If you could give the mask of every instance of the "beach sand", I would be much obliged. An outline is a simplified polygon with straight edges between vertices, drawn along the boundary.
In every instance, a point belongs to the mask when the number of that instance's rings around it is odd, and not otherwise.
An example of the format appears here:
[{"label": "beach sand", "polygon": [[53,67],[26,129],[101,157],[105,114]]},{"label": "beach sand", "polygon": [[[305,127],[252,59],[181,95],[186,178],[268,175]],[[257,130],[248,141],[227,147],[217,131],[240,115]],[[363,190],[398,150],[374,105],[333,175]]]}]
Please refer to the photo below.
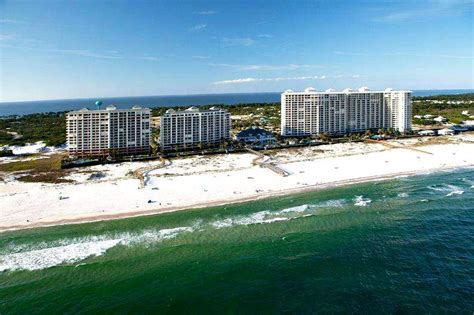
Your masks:
[{"label": "beach sand", "polygon": [[[444,143],[422,143],[417,139],[390,142],[403,148],[391,148],[379,143],[349,143],[270,152],[268,160],[290,174],[285,177],[254,163],[256,156],[249,153],[208,156],[198,156],[170,160],[163,168],[159,161],[101,165],[75,169],[68,177],[75,183],[57,184],[26,183],[15,180],[14,176],[3,174],[6,180],[0,184],[0,231],[64,224],[113,219],[239,202],[348,184],[474,166],[474,135],[449,137]],[[150,170],[145,178],[146,187],[140,187],[140,181],[132,176],[133,171],[145,168]],[[100,174],[98,178],[90,179],[91,174]],[[423,151],[416,151],[409,148],[415,148]]]}]

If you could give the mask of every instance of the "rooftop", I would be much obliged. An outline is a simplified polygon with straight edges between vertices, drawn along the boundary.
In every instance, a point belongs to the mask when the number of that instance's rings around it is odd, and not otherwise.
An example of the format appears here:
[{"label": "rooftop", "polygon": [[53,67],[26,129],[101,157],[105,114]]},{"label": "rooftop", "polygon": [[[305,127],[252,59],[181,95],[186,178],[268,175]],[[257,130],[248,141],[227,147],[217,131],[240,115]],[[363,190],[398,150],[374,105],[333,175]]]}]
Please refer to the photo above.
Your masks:
[{"label": "rooftop", "polygon": [[238,138],[255,137],[259,136],[260,135],[272,136],[273,135],[272,132],[256,127],[253,127],[249,128],[239,132],[237,135]]},{"label": "rooftop", "polygon": [[226,111],[224,110],[216,107],[212,107],[208,109],[202,109],[198,107],[194,106],[192,106],[188,108],[187,109],[178,111],[173,109],[169,109],[164,113],[169,114],[175,114],[194,113],[207,112]]},{"label": "rooftop", "polygon": [[285,94],[300,94],[304,93],[309,94],[337,94],[358,93],[377,93],[398,92],[406,92],[411,93],[411,91],[407,90],[394,90],[390,88],[388,88],[382,91],[380,90],[371,90],[367,87],[360,87],[360,88],[356,90],[349,88],[347,88],[341,91],[337,91],[333,89],[327,89],[323,91],[318,91],[314,88],[313,87],[309,87],[304,90],[305,91],[297,92],[296,92],[292,90],[287,90],[282,93]]},{"label": "rooftop", "polygon": [[133,106],[132,108],[126,109],[117,109],[117,107],[113,105],[109,105],[104,109],[95,109],[81,108],[83,109],[68,112],[68,114],[81,113],[89,112],[94,113],[104,113],[113,111],[116,112],[138,111],[150,111],[150,109],[148,108],[143,108],[139,106]]}]

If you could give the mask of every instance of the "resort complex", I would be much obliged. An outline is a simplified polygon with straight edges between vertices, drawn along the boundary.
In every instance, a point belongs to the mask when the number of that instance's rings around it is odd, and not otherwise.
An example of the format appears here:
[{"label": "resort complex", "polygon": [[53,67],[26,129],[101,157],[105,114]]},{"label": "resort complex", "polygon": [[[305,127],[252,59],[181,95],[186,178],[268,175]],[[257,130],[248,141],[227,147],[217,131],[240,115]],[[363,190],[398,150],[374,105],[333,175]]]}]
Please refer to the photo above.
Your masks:
[{"label": "resort complex", "polygon": [[[154,109],[154,117],[150,109],[135,106],[130,109],[117,109],[113,104],[98,110],[83,109],[66,113],[66,137],[69,154],[74,165],[79,165],[78,157],[105,159],[115,161],[132,159],[139,160],[178,155],[189,155],[207,153],[237,152],[242,150],[253,149],[284,148],[344,141],[344,138],[355,140],[371,139],[376,140],[386,139],[395,136],[400,137],[446,135],[455,134],[473,129],[470,119],[459,125],[451,124],[445,116],[426,114],[413,116],[417,124],[412,128],[412,99],[410,91],[396,91],[389,89],[382,91],[372,91],[365,87],[356,90],[348,89],[338,92],[332,89],[321,92],[309,87],[302,92],[285,91],[281,95],[281,104],[250,104],[234,107],[228,107],[230,111],[217,107],[203,108],[192,106],[186,109],[177,107],[166,109]],[[462,117],[471,118],[469,110],[460,111]]]},{"label": "resort complex", "polygon": [[118,109],[113,106],[109,106],[102,110],[100,109],[95,110],[83,109],[77,111],[73,111],[66,114],[66,138],[69,154],[80,156],[106,156],[123,155],[146,154],[150,153],[150,140],[151,136],[150,123],[151,110],[149,109],[136,106],[130,109]]},{"label": "resort complex", "polygon": [[230,140],[230,130],[231,126],[230,113],[224,110],[213,107],[207,110],[202,110],[196,107],[191,107],[183,111],[176,111],[172,109],[167,110],[160,120],[160,147],[162,151],[189,149],[199,147],[214,147],[226,140]]},{"label": "resort complex", "polygon": [[303,92],[285,91],[281,96],[281,135],[291,137],[323,134],[334,135],[343,135],[348,133],[361,132],[368,130],[385,129],[392,129],[402,132],[411,131],[411,91],[396,91],[389,89],[382,91],[372,91],[364,86],[356,91],[348,89],[339,92],[332,89],[327,90],[323,92],[317,91],[313,88],[307,88]]}]

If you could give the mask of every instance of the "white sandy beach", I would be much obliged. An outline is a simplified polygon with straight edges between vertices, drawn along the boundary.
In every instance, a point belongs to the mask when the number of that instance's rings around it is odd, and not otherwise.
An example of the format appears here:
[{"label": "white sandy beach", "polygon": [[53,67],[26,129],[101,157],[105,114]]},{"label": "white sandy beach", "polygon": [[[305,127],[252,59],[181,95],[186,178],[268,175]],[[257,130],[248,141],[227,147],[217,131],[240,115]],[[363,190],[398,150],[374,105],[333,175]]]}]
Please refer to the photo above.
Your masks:
[{"label": "white sandy beach", "polygon": [[[427,152],[414,151],[407,148],[388,148],[381,144],[352,143],[284,150],[274,152],[272,162],[291,175],[284,177],[251,162],[257,157],[251,154],[235,154],[174,159],[160,168],[160,161],[113,164],[74,169],[68,177],[75,183],[59,184],[26,183],[17,181],[13,175],[2,174],[6,181],[0,183],[0,231],[58,224],[84,222],[134,216],[236,202],[336,185],[437,171],[447,169],[474,166],[474,135],[450,137],[446,144],[415,145],[421,141],[417,139],[393,142],[397,145],[416,148]],[[139,180],[129,174],[140,168],[157,166],[145,177],[146,186],[141,189]],[[90,175],[100,173],[104,176],[97,179],[89,179]]]}]

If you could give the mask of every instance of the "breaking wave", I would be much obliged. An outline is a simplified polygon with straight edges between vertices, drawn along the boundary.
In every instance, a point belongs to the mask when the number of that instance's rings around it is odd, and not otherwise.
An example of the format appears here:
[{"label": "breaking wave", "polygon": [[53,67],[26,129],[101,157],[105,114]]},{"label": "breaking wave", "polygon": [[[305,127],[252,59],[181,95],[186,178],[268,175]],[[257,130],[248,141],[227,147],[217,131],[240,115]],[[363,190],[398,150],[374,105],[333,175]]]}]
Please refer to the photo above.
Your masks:
[{"label": "breaking wave", "polygon": [[446,184],[444,185],[439,186],[435,185],[426,187],[431,190],[436,192],[443,193],[447,196],[460,195],[464,193],[464,191],[459,187],[454,185]]},{"label": "breaking wave", "polygon": [[226,228],[232,226],[262,224],[265,224],[282,221],[286,221],[298,218],[311,216],[319,214],[319,209],[330,208],[338,208],[342,207],[347,203],[342,199],[337,200],[330,200],[315,204],[305,204],[300,206],[292,207],[277,211],[269,211],[267,210],[258,212],[248,215],[237,216],[214,221],[209,224],[216,229]]},{"label": "breaking wave", "polygon": [[60,240],[49,244],[42,242],[33,247],[25,245],[21,245],[16,248],[16,252],[0,255],[0,272],[11,270],[38,270],[52,267],[64,264],[71,264],[76,263],[90,257],[103,255],[108,250],[118,245],[129,245],[150,242],[157,242],[173,238],[184,232],[191,232],[195,229],[192,227],[177,227],[177,228],[157,230],[146,230],[139,233],[122,233],[111,237],[107,235],[78,238]]},{"label": "breaking wave", "polygon": [[474,182],[473,180],[465,179],[467,178],[462,178],[462,181],[468,184],[469,185],[471,185],[470,188],[474,188]]},{"label": "breaking wave", "polygon": [[61,264],[74,263],[85,259],[92,256],[99,256],[118,244],[121,240],[105,240],[107,241],[93,242],[87,242],[67,245],[63,246],[40,249],[17,253],[9,254],[0,257],[0,272],[8,270],[17,270],[21,269],[28,270],[37,270],[52,267]]},{"label": "breaking wave", "polygon": [[368,204],[372,202],[373,201],[369,198],[364,198],[361,194],[360,196],[356,196],[353,201],[355,206],[364,207],[368,205]]},{"label": "breaking wave", "polygon": [[[82,261],[88,258],[100,256],[116,246],[148,245],[175,238],[180,235],[204,229],[219,229],[236,226],[263,224],[285,221],[316,215],[324,213],[324,209],[343,208],[347,203],[344,199],[324,201],[316,204],[307,204],[275,211],[267,210],[245,215],[239,215],[208,221],[196,221],[193,225],[164,229],[150,229],[134,232],[112,233],[100,235],[63,239],[47,242],[40,242],[32,244],[20,244],[12,243],[3,248],[0,253],[0,272],[19,270],[37,270],[49,268],[61,265],[83,265]],[[371,199],[362,199],[358,203],[369,203]],[[333,213],[332,209],[329,213]]]}]

